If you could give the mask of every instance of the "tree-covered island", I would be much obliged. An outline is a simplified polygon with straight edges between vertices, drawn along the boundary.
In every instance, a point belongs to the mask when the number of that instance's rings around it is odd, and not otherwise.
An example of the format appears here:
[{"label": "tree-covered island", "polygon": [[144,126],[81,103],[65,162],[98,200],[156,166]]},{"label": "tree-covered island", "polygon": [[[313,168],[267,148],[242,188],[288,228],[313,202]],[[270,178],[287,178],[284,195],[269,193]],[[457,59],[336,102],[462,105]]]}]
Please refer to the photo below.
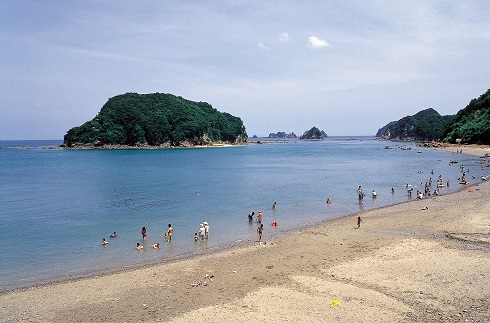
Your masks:
[{"label": "tree-covered island", "polygon": [[225,112],[220,112],[205,102],[194,102],[171,94],[157,93],[148,94],[126,93],[109,99],[95,118],[69,130],[64,137],[64,146],[69,148],[78,147],[130,146],[169,147],[179,147],[202,146],[222,143],[239,144],[247,142],[247,134],[241,118],[237,117]]}]

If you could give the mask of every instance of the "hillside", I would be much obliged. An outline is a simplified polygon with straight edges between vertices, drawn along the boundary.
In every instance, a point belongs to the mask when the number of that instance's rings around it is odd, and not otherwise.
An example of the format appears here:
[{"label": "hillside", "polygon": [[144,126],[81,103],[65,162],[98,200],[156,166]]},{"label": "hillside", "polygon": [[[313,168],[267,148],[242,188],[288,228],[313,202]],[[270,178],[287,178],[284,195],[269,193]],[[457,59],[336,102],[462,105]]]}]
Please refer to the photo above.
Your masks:
[{"label": "hillside", "polygon": [[454,143],[458,142],[463,143],[490,144],[490,88],[486,93],[482,94],[479,98],[471,100],[467,106],[459,111],[455,116],[453,122],[446,129],[443,136],[443,140],[447,142]]},{"label": "hillside", "polygon": [[443,135],[448,125],[452,122],[453,116],[442,116],[435,110],[431,108],[420,111],[412,116],[407,116],[397,121],[390,123],[379,130],[377,134],[380,137],[393,140],[415,140],[426,141],[439,140]]},{"label": "hillside", "polygon": [[490,90],[489,90],[478,98],[471,100],[467,106],[459,111],[456,115],[442,116],[436,111],[431,108],[423,110],[412,116],[407,116],[397,121],[391,122],[378,130],[376,136],[383,139],[398,140],[437,141],[442,141],[452,143],[477,144],[490,144]]},{"label": "hillside", "polygon": [[120,145],[133,146],[137,145],[166,146],[210,145],[214,143],[239,143],[248,141],[245,128],[241,119],[228,113],[220,112],[207,103],[190,101],[171,94],[156,93],[148,94],[126,93],[109,99],[104,105],[96,117],[80,126],[70,129],[64,137],[64,144],[68,147],[89,144],[97,146],[110,145]]}]

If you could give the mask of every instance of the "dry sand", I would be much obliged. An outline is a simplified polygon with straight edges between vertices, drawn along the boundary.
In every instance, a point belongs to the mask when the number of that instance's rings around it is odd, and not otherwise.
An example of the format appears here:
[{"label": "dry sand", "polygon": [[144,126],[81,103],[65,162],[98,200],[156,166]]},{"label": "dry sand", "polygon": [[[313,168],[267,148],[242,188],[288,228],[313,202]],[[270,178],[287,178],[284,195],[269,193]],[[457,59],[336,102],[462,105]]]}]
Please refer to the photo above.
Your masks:
[{"label": "dry sand", "polygon": [[[0,322],[28,321],[65,322],[134,322],[138,321],[195,322],[429,322],[465,321],[490,322],[490,181],[476,186],[466,187],[460,192],[359,213],[363,220],[361,228],[355,229],[357,214],[339,219],[259,245],[205,255],[164,265],[153,266],[125,272],[26,289],[0,294]],[[264,239],[271,228],[266,226],[264,233]],[[200,280],[206,284],[193,287]]]}]

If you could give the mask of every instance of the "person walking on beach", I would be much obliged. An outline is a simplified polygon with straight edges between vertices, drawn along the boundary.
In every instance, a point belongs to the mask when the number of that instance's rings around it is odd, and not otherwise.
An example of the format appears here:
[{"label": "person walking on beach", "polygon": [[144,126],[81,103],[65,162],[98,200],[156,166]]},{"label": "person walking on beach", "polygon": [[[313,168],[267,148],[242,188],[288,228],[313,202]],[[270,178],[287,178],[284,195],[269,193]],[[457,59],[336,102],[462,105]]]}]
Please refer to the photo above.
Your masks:
[{"label": "person walking on beach", "polygon": [[257,232],[259,236],[259,242],[261,242],[263,231],[263,224],[259,224],[258,229],[257,227]]},{"label": "person walking on beach", "polygon": [[147,232],[146,227],[143,227],[141,233],[144,241],[145,239],[146,241],[147,236]]},{"label": "person walking on beach", "polygon": [[172,224],[168,224],[168,232],[167,230],[168,237],[168,241],[171,241],[172,239],[172,237],[174,230],[171,225]]},{"label": "person walking on beach", "polygon": [[362,222],[362,220],[360,216],[358,216],[357,221],[357,228],[360,228],[360,226]]}]

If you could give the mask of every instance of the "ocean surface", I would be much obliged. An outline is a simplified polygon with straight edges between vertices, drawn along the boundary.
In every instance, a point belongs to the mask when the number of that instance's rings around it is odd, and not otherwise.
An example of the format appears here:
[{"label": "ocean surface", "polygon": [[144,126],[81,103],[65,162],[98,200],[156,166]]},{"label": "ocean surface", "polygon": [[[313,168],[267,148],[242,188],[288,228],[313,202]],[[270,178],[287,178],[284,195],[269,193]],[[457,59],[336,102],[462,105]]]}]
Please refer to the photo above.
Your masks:
[{"label": "ocean surface", "polygon": [[[361,211],[415,199],[415,190],[420,189],[433,177],[432,192],[439,175],[451,185],[440,189],[441,195],[462,188],[457,179],[461,176],[460,165],[465,165],[470,183],[474,183],[489,172],[477,163],[480,158],[417,147],[413,144],[378,141],[368,137],[333,137],[323,141],[280,140],[234,147],[146,150],[66,150],[46,147],[60,145],[62,141],[0,141],[0,291],[156,263],[257,241],[256,223],[248,223],[249,212],[263,210],[264,240],[330,219]],[[194,236],[203,220],[210,223],[210,240],[194,242]],[[166,242],[163,236],[170,223],[175,231],[171,242]],[[358,202],[357,189],[360,184],[366,194],[363,205]],[[141,230],[144,225],[148,231],[147,241],[142,240]],[[406,184],[413,185],[414,194],[407,196]],[[145,246],[143,251],[134,250],[137,242]],[[153,243],[161,243],[161,250],[150,248]],[[377,199],[371,198],[371,190],[377,190]],[[108,237],[114,230],[119,235],[115,238]],[[106,246],[101,245],[102,237],[110,243]],[[270,222],[278,222],[278,227],[271,227]],[[273,202],[278,202],[275,211],[271,207]],[[334,202],[330,205],[326,204],[327,197]],[[459,163],[450,165],[451,159]]]}]

